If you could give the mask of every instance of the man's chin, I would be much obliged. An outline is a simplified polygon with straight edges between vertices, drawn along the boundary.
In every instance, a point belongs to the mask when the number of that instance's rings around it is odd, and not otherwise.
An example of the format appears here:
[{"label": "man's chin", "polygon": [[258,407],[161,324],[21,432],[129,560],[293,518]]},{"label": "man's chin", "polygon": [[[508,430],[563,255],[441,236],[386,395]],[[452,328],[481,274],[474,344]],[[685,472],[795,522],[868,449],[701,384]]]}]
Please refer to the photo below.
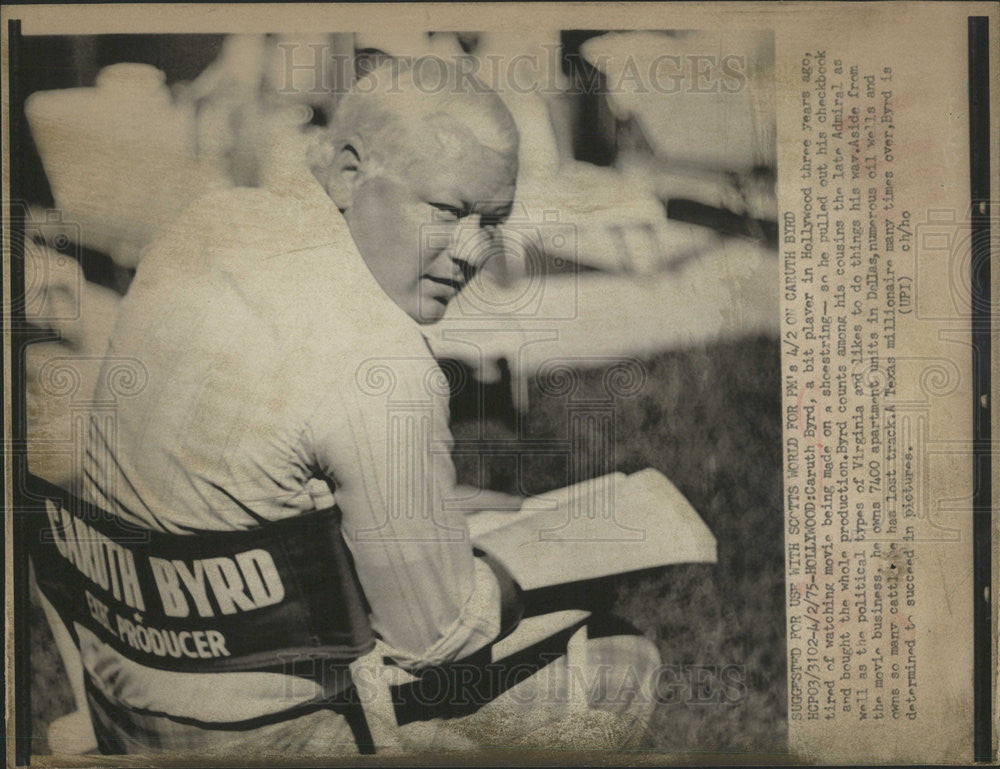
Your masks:
[{"label": "man's chin", "polygon": [[445,314],[447,307],[447,302],[437,299],[429,297],[424,297],[418,303],[415,313],[410,314],[419,324],[425,325],[434,323],[440,320]]}]

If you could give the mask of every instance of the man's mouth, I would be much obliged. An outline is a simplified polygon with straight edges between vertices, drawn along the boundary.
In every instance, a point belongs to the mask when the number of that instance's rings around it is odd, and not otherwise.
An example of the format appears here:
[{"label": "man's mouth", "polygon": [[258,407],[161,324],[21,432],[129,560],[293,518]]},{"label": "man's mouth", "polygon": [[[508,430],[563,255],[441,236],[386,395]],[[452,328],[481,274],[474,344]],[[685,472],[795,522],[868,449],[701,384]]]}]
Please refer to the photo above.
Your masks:
[{"label": "man's mouth", "polygon": [[424,274],[423,279],[435,285],[431,287],[430,296],[434,299],[446,305],[464,286],[464,282],[450,278],[441,278]]}]

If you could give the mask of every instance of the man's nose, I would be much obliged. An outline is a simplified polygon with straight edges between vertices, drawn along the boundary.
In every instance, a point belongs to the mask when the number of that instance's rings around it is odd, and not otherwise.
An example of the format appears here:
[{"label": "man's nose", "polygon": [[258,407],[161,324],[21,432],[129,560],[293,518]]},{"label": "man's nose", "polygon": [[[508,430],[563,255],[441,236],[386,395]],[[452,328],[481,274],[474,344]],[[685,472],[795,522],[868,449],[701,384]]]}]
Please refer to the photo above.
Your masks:
[{"label": "man's nose", "polygon": [[494,256],[497,246],[487,229],[482,228],[481,218],[479,214],[472,214],[464,219],[454,233],[452,245],[449,251],[449,256],[460,268],[467,278],[479,271],[487,260]]}]

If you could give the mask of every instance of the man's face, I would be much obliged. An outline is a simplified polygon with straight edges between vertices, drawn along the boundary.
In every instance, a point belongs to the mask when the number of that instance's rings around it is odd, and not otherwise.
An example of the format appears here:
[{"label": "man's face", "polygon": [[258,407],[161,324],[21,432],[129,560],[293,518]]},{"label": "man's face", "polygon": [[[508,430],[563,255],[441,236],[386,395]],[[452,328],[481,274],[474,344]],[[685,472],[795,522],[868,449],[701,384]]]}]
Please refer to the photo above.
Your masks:
[{"label": "man's face", "polygon": [[419,323],[433,323],[441,318],[448,303],[500,246],[493,230],[509,214],[515,186],[516,160],[485,149],[469,136],[463,141],[441,143],[435,140],[426,126],[411,128],[399,145],[399,155],[380,165],[377,172],[360,174],[352,190],[351,201],[345,216],[355,241],[371,272],[389,296]]}]

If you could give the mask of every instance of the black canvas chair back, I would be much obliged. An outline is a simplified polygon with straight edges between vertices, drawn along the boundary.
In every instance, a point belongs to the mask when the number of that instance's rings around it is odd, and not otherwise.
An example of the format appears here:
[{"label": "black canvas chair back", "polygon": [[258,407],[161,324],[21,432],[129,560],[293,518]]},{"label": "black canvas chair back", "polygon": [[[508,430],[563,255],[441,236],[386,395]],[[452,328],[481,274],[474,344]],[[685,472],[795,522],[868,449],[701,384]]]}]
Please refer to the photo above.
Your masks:
[{"label": "black canvas chair back", "polygon": [[26,514],[28,543],[38,586],[79,647],[79,634],[83,628],[127,658],[151,668],[197,673],[248,671],[283,673],[319,681],[330,696],[343,691],[352,684],[350,666],[375,648],[367,607],[340,529],[340,512],[334,508],[242,531],[169,534],[134,526],[35,476],[30,477]]}]

